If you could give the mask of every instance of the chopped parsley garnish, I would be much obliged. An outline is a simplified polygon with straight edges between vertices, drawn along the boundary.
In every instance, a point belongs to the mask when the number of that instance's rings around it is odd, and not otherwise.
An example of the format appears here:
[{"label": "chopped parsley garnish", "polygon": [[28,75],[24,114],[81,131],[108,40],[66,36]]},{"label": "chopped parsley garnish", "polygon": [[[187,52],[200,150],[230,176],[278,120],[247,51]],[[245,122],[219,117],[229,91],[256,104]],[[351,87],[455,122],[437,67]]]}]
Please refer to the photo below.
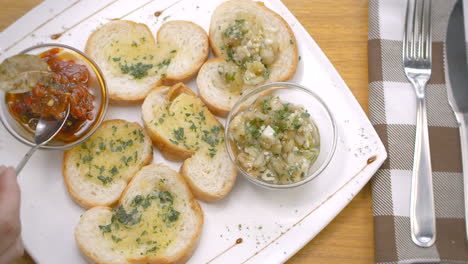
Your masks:
[{"label": "chopped parsley garnish", "polygon": [[226,61],[230,61],[235,62],[234,55],[234,51],[232,46],[228,46],[226,49],[228,60]]},{"label": "chopped parsley garnish", "polygon": [[171,139],[168,140],[173,144],[178,145],[179,145],[179,142],[175,141]]},{"label": "chopped parsley garnish", "polygon": [[160,193],[159,191],[158,197],[160,201],[160,203],[165,204],[173,205],[173,197],[171,193],[167,191],[161,191]]},{"label": "chopped parsley garnish", "polygon": [[137,130],[138,138],[139,142],[142,143],[144,142],[144,135],[142,130]]},{"label": "chopped parsley garnish", "polygon": [[243,29],[243,24],[244,26],[245,19],[236,19],[234,24],[230,24],[223,33],[225,37],[236,39],[242,39],[244,36],[246,32],[247,31]]},{"label": "chopped parsley garnish", "polygon": [[210,156],[212,158],[216,155],[217,149],[215,148],[211,148],[207,149],[209,150],[208,156]]},{"label": "chopped parsley garnish", "polygon": [[294,128],[295,129],[299,129],[302,125],[298,118],[297,119],[297,115],[293,120],[291,124]]},{"label": "chopped parsley garnish", "polygon": [[82,158],[82,162],[85,163],[90,162],[92,161],[94,157],[90,154],[87,155]]},{"label": "chopped parsley garnish", "polygon": [[226,72],[224,78],[225,76],[225,80],[228,82],[231,82],[235,80],[235,78],[236,72],[231,72],[233,73]]},{"label": "chopped parsley garnish", "polygon": [[196,129],[196,127],[194,123],[192,122],[190,127],[189,128],[193,131],[197,130]]},{"label": "chopped parsley garnish", "polygon": [[167,58],[169,59],[166,59],[161,62],[157,64],[157,68],[160,69],[164,67],[169,65],[171,62],[171,58]]},{"label": "chopped parsley garnish", "polygon": [[99,229],[100,229],[104,232],[106,233],[111,231],[111,224],[107,225],[99,225]]},{"label": "chopped parsley garnish", "polygon": [[110,171],[111,175],[114,176],[117,174],[118,174],[119,171],[116,166],[113,166],[111,170]]},{"label": "chopped parsley garnish", "polygon": [[102,174],[104,172],[105,168],[106,167],[102,166],[92,165],[97,169],[98,169],[100,174]]},{"label": "chopped parsley garnish", "polygon": [[141,204],[141,202],[145,199],[140,195],[136,195],[133,200],[131,204],[132,207],[135,207]]},{"label": "chopped parsley garnish", "polygon": [[[153,192],[145,196],[141,195],[136,195],[133,199],[128,208],[126,209],[121,205],[112,209],[111,223],[107,225],[98,225],[99,229],[104,233],[112,232],[112,229],[119,230],[119,224],[123,225],[127,228],[131,228],[141,222],[142,212],[150,206],[154,200],[158,201],[162,212],[158,214],[166,224],[168,227],[178,220],[180,213],[172,207],[174,199],[171,193],[167,191],[154,190]],[[136,240],[138,244],[142,243],[141,237],[149,234],[145,229]],[[123,240],[114,234],[112,234],[111,237],[113,241],[117,243]],[[144,242],[148,245],[157,243],[157,241],[151,240]]]},{"label": "chopped parsley garnish", "polygon": [[124,156],[121,157],[121,160],[125,165],[126,166],[128,167],[129,163],[130,162],[134,159],[133,158],[132,156],[128,156],[128,157],[124,155]]},{"label": "chopped parsley garnish", "polygon": [[119,206],[113,209],[114,213],[111,220],[112,222],[116,221],[126,226],[131,226],[137,224],[141,221],[141,216],[138,212],[136,208],[135,208],[129,213],[124,209],[122,205]]},{"label": "chopped parsley garnish", "polygon": [[99,144],[99,148],[102,152],[103,151],[106,149],[106,146],[104,142],[100,142]]},{"label": "chopped parsley garnish", "polygon": [[178,218],[180,214],[179,212],[175,210],[171,207],[170,207],[168,211],[165,215],[164,221],[167,223],[171,223],[176,221]]},{"label": "chopped parsley garnish", "polygon": [[203,121],[206,119],[205,115],[203,110],[198,113],[200,117],[200,120]]},{"label": "chopped parsley garnish", "polygon": [[262,76],[264,79],[268,79],[270,76],[270,71],[266,66],[265,64],[265,69],[262,75]]},{"label": "chopped parsley garnish", "polygon": [[283,104],[283,109],[277,111],[276,114],[277,112],[277,117],[281,120],[287,119],[293,112],[293,111],[289,109],[288,104]]},{"label": "chopped parsley garnish", "polygon": [[113,235],[111,235],[112,240],[116,243],[120,242],[122,239]]},{"label": "chopped parsley garnish", "polygon": [[262,106],[262,112],[265,113],[266,113],[272,109],[270,105],[271,99],[265,99],[264,101],[263,99]]},{"label": "chopped parsley garnish", "polygon": [[184,136],[184,128],[180,127],[178,129],[174,129],[173,133],[176,140],[181,141],[185,141],[186,138]]},{"label": "chopped parsley garnish", "polygon": [[156,251],[158,249],[160,249],[156,246],[155,246],[151,248],[147,250],[146,249],[146,253],[148,253]]},{"label": "chopped parsley garnish", "polygon": [[250,120],[246,125],[246,132],[250,134],[255,139],[256,139],[260,138],[261,134],[261,128],[264,123],[264,120],[257,118]]},{"label": "chopped parsley garnish", "polygon": [[110,177],[105,177],[101,175],[97,177],[103,184],[104,185],[105,185],[112,181],[114,179]]},{"label": "chopped parsley garnish", "polygon": [[119,64],[120,69],[123,74],[129,74],[135,78],[136,79],[140,79],[148,75],[148,71],[153,67],[153,64],[146,64],[139,62],[138,63],[130,65],[126,64]]},{"label": "chopped parsley garnish", "polygon": [[218,126],[214,126],[210,131],[206,130],[202,130],[203,134],[201,138],[202,140],[208,144],[213,148],[220,143],[221,140],[219,135],[222,128]]}]

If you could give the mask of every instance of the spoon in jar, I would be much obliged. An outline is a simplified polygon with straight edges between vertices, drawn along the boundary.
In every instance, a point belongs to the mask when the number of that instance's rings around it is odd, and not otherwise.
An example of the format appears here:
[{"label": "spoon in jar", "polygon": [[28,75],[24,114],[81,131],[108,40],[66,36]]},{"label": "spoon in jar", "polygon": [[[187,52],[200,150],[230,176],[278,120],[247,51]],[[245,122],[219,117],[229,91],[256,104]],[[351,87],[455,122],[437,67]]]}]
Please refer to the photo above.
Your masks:
[{"label": "spoon in jar", "polygon": [[30,158],[36,150],[47,143],[55,137],[59,132],[62,128],[66,122],[70,112],[70,105],[68,104],[64,118],[59,120],[57,119],[51,119],[41,118],[38,123],[36,127],[34,139],[36,145],[31,148],[25,155],[21,161],[16,168],[17,176]]}]

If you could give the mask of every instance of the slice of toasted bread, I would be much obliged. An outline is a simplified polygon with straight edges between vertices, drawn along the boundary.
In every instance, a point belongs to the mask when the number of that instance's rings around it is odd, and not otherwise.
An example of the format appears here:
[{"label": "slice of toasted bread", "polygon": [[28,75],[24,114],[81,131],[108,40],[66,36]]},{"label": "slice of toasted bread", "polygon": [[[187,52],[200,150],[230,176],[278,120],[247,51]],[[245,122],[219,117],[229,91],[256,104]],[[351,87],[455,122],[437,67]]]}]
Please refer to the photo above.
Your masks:
[{"label": "slice of toasted bread", "polygon": [[203,213],[199,205],[194,199],[183,178],[176,172],[161,164],[152,164],[142,168],[130,182],[120,201],[119,205],[113,209],[106,207],[95,207],[83,213],[75,230],[75,238],[79,248],[89,259],[96,263],[116,264],[133,263],[146,263],[150,264],[163,263],[185,263],[191,256],[197,244],[203,226]]},{"label": "slice of toasted bread", "polygon": [[166,77],[162,80],[166,84],[172,84],[178,82],[184,82],[194,77],[209,55],[209,44],[208,37],[203,28],[189,21],[171,21],[162,25],[162,26],[157,33],[158,44],[169,47],[168,52],[174,56],[171,61],[166,70]]},{"label": "slice of toasted bread", "polygon": [[82,207],[87,208],[100,205],[105,206],[110,206],[116,203],[130,180],[140,168],[149,163],[152,159],[152,146],[150,137],[146,134],[145,130],[137,123],[132,123],[122,120],[109,120],[104,122],[92,136],[85,142],[71,149],[64,152],[63,165],[63,175],[66,186],[73,199]]},{"label": "slice of toasted bread", "polygon": [[197,83],[199,94],[202,99],[207,105],[211,112],[218,116],[225,117],[229,114],[231,108],[240,97],[243,91],[253,88],[253,86],[243,84],[239,79],[234,80],[235,82],[227,84],[224,79],[224,75],[219,74],[219,69],[224,69],[229,68],[230,73],[236,72],[239,77],[240,73],[237,66],[232,63],[228,63],[222,58],[215,58],[207,61],[201,68],[197,77]]},{"label": "slice of toasted bread", "polygon": [[180,173],[185,177],[196,198],[208,202],[212,202],[222,198],[230,191],[235,181],[237,172],[234,165],[230,160],[224,145],[224,130],[219,121],[211,114],[203,103],[191,90],[181,83],[168,87],[161,87],[154,89],[149,93],[142,106],[142,115],[145,126],[154,144],[167,159],[178,161],[184,160]]},{"label": "slice of toasted bread", "polygon": [[85,51],[99,66],[105,77],[112,102],[140,102],[152,88],[164,82],[175,82],[189,79],[193,77],[206,59],[209,53],[209,44],[207,35],[203,29],[194,23],[186,21],[170,21],[161,26],[157,34],[158,38],[156,42],[151,31],[146,25],[124,20],[114,20],[100,27],[90,35],[87,41]]},{"label": "slice of toasted bread", "polygon": [[217,7],[212,15],[210,25],[210,41],[214,55],[222,59],[208,60],[200,70],[197,79],[197,83],[201,98],[206,102],[211,111],[218,115],[226,117],[234,103],[243,92],[254,87],[268,82],[283,81],[290,79],[296,71],[298,60],[298,52],[295,37],[291,29],[284,19],[261,3],[248,0],[231,0],[223,3]]}]

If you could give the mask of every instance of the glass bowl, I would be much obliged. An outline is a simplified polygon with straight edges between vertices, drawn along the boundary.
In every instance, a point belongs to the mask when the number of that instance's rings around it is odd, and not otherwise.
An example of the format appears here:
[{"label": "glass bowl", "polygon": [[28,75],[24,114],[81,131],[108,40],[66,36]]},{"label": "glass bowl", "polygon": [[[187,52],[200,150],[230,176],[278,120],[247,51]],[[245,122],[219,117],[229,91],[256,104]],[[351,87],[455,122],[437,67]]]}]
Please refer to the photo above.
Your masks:
[{"label": "glass bowl", "polygon": [[[71,141],[64,141],[53,139],[41,148],[48,149],[65,150],[83,142],[94,133],[104,119],[108,104],[109,99],[106,85],[102,73],[94,61],[82,52],[70,46],[59,44],[43,44],[31,47],[19,53],[24,54],[38,55],[51,49],[57,48],[66,53],[66,56],[72,58],[75,62],[86,66],[90,74],[89,83],[91,93],[95,96],[93,113],[95,118],[86,124],[86,127],[82,128],[78,136]],[[5,99],[6,93],[0,90],[0,120],[3,125],[11,135],[21,142],[31,147],[35,145],[34,138],[34,132],[30,129],[18,122],[12,115],[8,109]]]},{"label": "glass bowl", "polygon": [[[327,167],[331,160],[335,151],[337,139],[336,124],[332,114],[329,109],[320,97],[318,97],[315,93],[304,87],[296,84],[283,82],[264,84],[242,95],[232,108],[226,122],[225,135],[225,144],[231,160],[243,176],[250,181],[260,186],[272,189],[282,189],[296,187],[304,184],[315,178]],[[275,184],[250,175],[238,162],[236,155],[236,146],[230,131],[230,125],[235,116],[251,106],[257,98],[266,95],[271,95],[278,96],[282,103],[288,103],[305,108],[318,129],[320,141],[320,148],[318,156],[314,163],[310,166],[308,175],[306,175],[299,181],[293,183],[283,184]]]}]

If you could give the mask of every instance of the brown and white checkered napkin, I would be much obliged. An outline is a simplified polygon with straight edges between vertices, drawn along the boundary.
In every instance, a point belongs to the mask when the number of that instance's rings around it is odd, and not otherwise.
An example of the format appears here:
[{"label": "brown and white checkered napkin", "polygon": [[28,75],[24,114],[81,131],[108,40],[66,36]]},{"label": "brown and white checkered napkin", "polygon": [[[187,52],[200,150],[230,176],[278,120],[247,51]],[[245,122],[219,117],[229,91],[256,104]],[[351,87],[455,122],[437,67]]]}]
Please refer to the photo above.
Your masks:
[{"label": "brown and white checkered napkin", "polygon": [[432,163],[437,237],[435,245],[429,248],[420,248],[412,242],[410,230],[410,190],[414,148],[416,113],[416,101],[414,91],[404,74],[402,63],[402,41],[406,7],[406,0],[370,0],[369,9],[369,39],[368,43],[369,61],[369,106],[370,118],[388,152],[388,158],[374,177],[372,182],[375,241],[375,263],[468,263],[468,247],[465,241],[463,186],[459,133],[453,113],[448,103],[444,71],[443,46],[449,15],[456,0],[432,0],[433,60],[432,78],[426,89],[430,144]]}]

